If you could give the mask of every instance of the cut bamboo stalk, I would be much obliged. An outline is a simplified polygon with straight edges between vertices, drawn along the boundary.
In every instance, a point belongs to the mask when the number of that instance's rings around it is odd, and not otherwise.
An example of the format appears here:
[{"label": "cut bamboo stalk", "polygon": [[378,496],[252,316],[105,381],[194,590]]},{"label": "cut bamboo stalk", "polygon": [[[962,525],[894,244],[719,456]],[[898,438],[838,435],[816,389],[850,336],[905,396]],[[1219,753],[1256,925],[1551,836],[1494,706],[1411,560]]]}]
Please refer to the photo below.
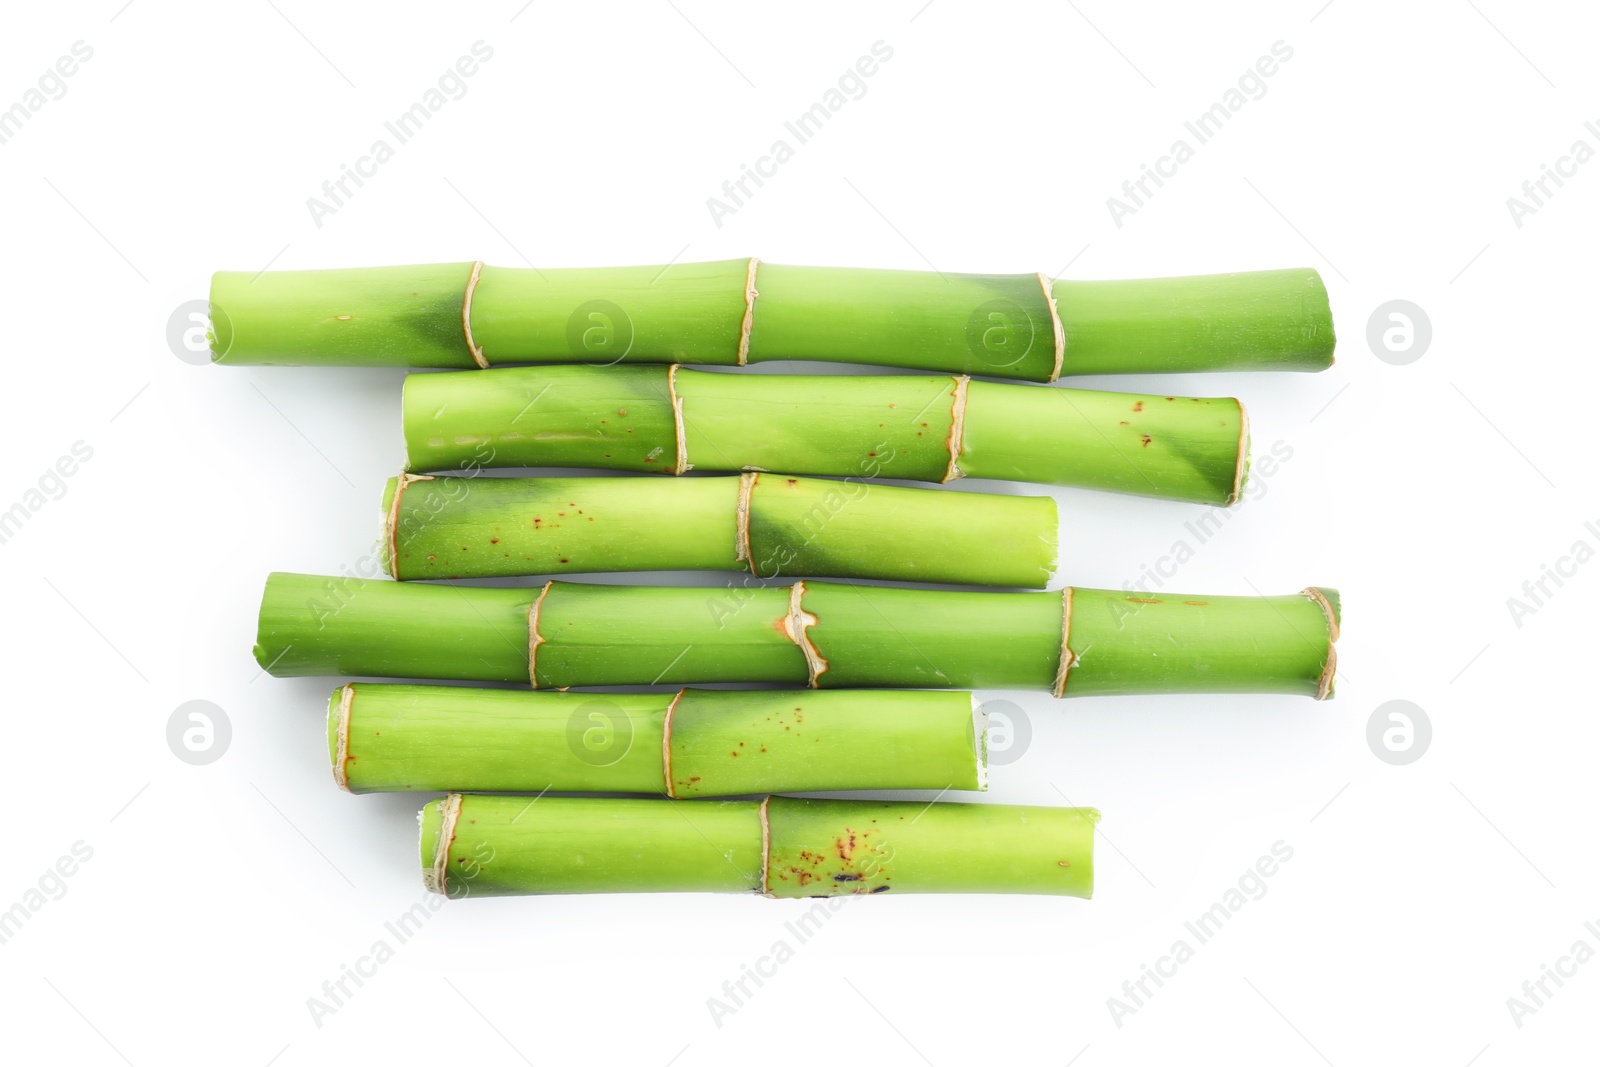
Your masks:
[{"label": "cut bamboo stalk", "polygon": [[328,744],[336,782],[353,793],[389,791],[567,793],[602,792],[643,793],[685,798],[791,791],[878,789],[986,789],[982,723],[970,693],[938,691],[740,691],[695,689],[644,694],[538,692],[353,682],[335,691],[329,706]]},{"label": "cut bamboo stalk", "polygon": [[474,471],[487,467],[574,467],[681,474],[685,471],[783,471],[793,474],[947,482],[964,476],[1082,487],[1219,505],[1233,504],[1241,493],[1248,451],[1247,418],[1236,399],[1159,396],[1000,384],[947,376],[821,376],[730,374],[655,366],[589,367],[570,365],[407,376],[404,389],[404,428],[408,471]]},{"label": "cut bamboo stalk", "polygon": [[1055,282],[1039,274],[987,275],[777,265],[741,260],[645,267],[545,269],[487,267],[480,262],[313,271],[217,272],[212,282],[213,357],[219,363],[433,367],[467,369],[512,363],[638,362],[734,365],[782,359],[861,363],[1039,381],[1077,374],[1249,370],[1320,370],[1330,365],[1335,341],[1326,291],[1316,270],[1302,269],[1121,281]]},{"label": "cut bamboo stalk", "polygon": [[541,688],[608,685],[761,682],[820,688],[1029,688],[1070,696],[1127,693],[1277,693],[1327,698],[1333,689],[1340,599],[1331,588],[1273,597],[1191,596],[1077,588],[1054,592],[937,591],[820,582],[715,588],[596,585],[552,581],[536,589],[471,588],[273,573],[264,591],[255,656],[275,676],[337,675],[519,682]]},{"label": "cut bamboo stalk", "polygon": [[645,570],[706,570],[744,572],[758,577],[819,576],[1043,588],[1056,568],[1056,503],[1048,497],[1016,497],[749,473],[736,477],[663,480],[610,477],[519,478],[402,476],[389,482],[383,497],[383,563],[396,579],[464,578]]},{"label": "cut bamboo stalk", "polygon": [[1089,898],[1093,892],[1096,809],[897,801],[811,799],[779,796],[738,801],[569,798],[529,798],[452,794],[421,809],[420,858],[426,888],[451,898],[529,894],[644,892],[754,892],[777,898],[825,897],[893,892],[1045,894]]}]

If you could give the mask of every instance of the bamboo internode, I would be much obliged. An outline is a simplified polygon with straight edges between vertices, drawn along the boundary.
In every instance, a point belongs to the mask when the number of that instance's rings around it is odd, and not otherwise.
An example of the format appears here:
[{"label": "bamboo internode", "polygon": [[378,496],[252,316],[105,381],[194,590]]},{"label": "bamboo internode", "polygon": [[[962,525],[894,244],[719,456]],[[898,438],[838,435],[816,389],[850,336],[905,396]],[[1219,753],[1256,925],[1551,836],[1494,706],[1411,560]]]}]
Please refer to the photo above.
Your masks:
[{"label": "bamboo internode", "polygon": [[1326,291],[1316,270],[1302,269],[1115,281],[1053,281],[1040,274],[992,275],[778,265],[752,259],[616,268],[502,268],[480,262],[310,271],[218,272],[212,282],[213,357],[219,363],[380,366],[470,369],[521,363],[687,363],[734,366],[774,359],[860,363],[1045,382],[1064,375],[1239,370],[1321,370],[1331,364],[1334,338]]},{"label": "bamboo internode", "polygon": [[1029,688],[1070,696],[1128,693],[1283,693],[1325,698],[1333,692],[1338,593],[1316,588],[1283,597],[1194,596],[1073,588],[1057,592],[940,591],[806,581],[791,585],[714,588],[603,585],[553,581],[535,589],[472,588],[274,573],[264,591],[255,657],[275,676],[336,675],[518,682],[542,689],[608,685],[760,682],[819,688]]},{"label": "bamboo internode", "polygon": [[695,801],[545,797],[532,804],[528,798],[453,793],[422,808],[419,854],[426,887],[451,898],[529,894],[615,892],[755,892],[780,899],[912,892],[1045,894],[1089,898],[1093,893],[1095,828],[1100,812],[1090,808],[983,805],[910,801],[832,800],[771,796],[759,800]]}]

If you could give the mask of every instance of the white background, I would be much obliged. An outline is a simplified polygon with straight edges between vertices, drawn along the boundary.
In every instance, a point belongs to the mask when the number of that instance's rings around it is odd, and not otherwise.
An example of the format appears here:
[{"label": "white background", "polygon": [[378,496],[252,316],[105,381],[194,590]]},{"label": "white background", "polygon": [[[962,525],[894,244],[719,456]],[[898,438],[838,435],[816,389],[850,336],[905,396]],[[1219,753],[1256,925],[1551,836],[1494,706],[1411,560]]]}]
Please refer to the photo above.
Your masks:
[{"label": "white background", "polygon": [[[1518,627],[1506,599],[1597,532],[1591,419],[1598,163],[1584,166],[1518,227],[1505,201],[1582,138],[1598,148],[1593,13],[1574,5],[1453,2],[1170,3],[761,5],[665,0],[600,11],[549,3],[336,5],[279,0],[217,5],[105,2],[12,6],[0,44],[0,108],[16,103],[80,39],[94,54],[0,151],[8,331],[1,510],[21,501],[78,441],[93,452],[1,547],[9,686],[0,774],[10,793],[0,904],[45,901],[0,949],[10,1055],[109,1064],[378,1062],[721,1064],[837,1059],[872,1063],[1413,1062],[1466,1065],[1592,1059],[1600,963],[1587,963],[1518,1027],[1505,1003],[1597,921],[1593,592],[1600,566],[1584,566]],[[203,367],[176,359],[163,334],[174,307],[205,296],[209,272],[481,259],[510,267],[657,263],[754,255],[776,262],[1122,277],[1313,265],[1329,282],[1341,345],[1328,374],[1080,380],[1071,384],[1245,398],[1259,455],[1281,440],[1294,452],[1168,586],[1208,594],[1340,586],[1346,603],[1338,698],[1049,698],[1006,692],[1031,718],[1031,748],[994,774],[991,801],[1094,804],[1105,811],[1096,899],[889,896],[850,902],[719,1027],[707,1001],[769,952],[808,903],[708,896],[526,898],[449,903],[319,1027],[306,1004],[421,897],[411,797],[349,797],[331,784],[322,732],[328,680],[261,677],[249,654],[261,582],[271,568],[333,573],[371,550],[381,481],[399,467],[399,371]],[[1170,550],[1202,507],[1063,490],[1063,582],[1118,587]],[[416,138],[319,228],[305,204],[480,39],[494,55]],[[894,54],[821,132],[719,228],[705,204],[881,39]],[[1280,40],[1294,52],[1255,98],[1119,228],[1105,205]],[[1120,1027],[1107,1005],[1280,840],[1294,858]],[[215,701],[232,721],[231,747],[210,766],[186,766],[167,748],[167,718],[190,699]],[[1365,342],[1369,314],[1396,297],[1417,302],[1432,320],[1432,346],[1406,367],[1380,361]],[[1425,708],[1434,739],[1416,763],[1390,767],[1367,747],[1368,717],[1391,698]],[[93,855],[40,899],[28,894],[77,841]]]}]

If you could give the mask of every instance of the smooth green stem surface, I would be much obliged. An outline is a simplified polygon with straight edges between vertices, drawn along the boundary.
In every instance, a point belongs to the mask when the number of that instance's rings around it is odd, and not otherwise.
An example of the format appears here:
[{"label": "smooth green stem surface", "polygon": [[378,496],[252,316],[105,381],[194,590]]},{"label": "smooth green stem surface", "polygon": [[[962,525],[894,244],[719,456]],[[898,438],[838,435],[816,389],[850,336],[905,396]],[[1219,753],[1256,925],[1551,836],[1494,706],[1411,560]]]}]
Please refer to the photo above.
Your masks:
[{"label": "smooth green stem surface", "polygon": [[217,272],[211,290],[214,360],[228,364],[387,365],[457,369],[513,363],[693,363],[728,365],[781,359],[860,363],[1038,381],[1071,374],[1271,369],[1321,370],[1332,361],[1334,338],[1326,291],[1315,270],[1297,269],[1127,281],[1051,282],[1037,274],[991,275],[779,265],[743,259],[719,262],[607,268],[502,268],[467,263],[313,271]]},{"label": "smooth green stem surface", "polygon": [[543,688],[608,685],[761,682],[832,688],[1035,688],[1070,696],[1121,693],[1278,693],[1325,697],[1331,694],[1339,611],[1338,593],[1324,588],[1276,597],[1210,597],[1086,589],[1057,592],[967,592],[805,582],[788,587],[746,586],[699,588],[548,583],[541,589],[465,588],[274,573],[265,586],[255,657],[274,676],[341,675],[519,681]]},{"label": "smooth green stem surface", "polygon": [[1089,898],[1093,893],[1096,809],[903,801],[833,800],[772,796],[762,800],[714,801],[547,798],[530,807],[525,798],[454,794],[423,807],[419,857],[428,889],[454,898],[527,894],[702,891],[752,891],[783,899],[901,892],[1045,894]]},{"label": "smooth green stem surface", "polygon": [[397,579],[462,578],[646,570],[740,570],[759,577],[814,576],[1043,588],[1056,568],[1057,508],[1049,497],[1016,497],[749,473],[739,477],[659,480],[611,477],[520,478],[403,476],[389,481],[383,499],[385,567]]},{"label": "smooth green stem surface", "polygon": [[949,376],[816,376],[721,373],[655,366],[550,366],[408,376],[404,390],[404,432],[409,471],[474,471],[486,467],[575,467],[671,473],[692,469],[778,471],[796,474],[941,482],[964,476],[1064,485],[1223,505],[1238,499],[1249,441],[1243,407],[1236,399],[1159,396],[1002,384]]},{"label": "smooth green stem surface", "polygon": [[600,792],[646,793],[684,798],[790,791],[882,789],[985,789],[985,753],[971,693],[940,691],[746,691],[687,689],[674,693],[622,694],[523,691],[353,682],[335,691],[329,705],[328,744],[336,782],[355,794],[384,791],[569,793]]}]

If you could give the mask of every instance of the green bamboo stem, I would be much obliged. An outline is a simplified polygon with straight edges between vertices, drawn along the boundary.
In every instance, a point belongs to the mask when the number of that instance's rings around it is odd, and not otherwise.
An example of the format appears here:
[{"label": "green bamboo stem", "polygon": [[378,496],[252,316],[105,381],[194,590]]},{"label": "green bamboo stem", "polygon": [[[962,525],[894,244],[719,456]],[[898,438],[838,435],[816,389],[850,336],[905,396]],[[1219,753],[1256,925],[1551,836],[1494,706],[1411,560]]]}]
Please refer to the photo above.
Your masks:
[{"label": "green bamboo stem", "polygon": [[1231,398],[1172,397],[1000,384],[948,376],[819,376],[727,374],[658,366],[589,367],[571,365],[407,376],[404,392],[404,432],[409,472],[496,467],[577,467],[681,474],[688,470],[755,471],[944,482],[965,476],[1083,487],[1219,505],[1232,504],[1241,494],[1248,451],[1247,419],[1241,402]]},{"label": "green bamboo stem", "polygon": [[403,476],[389,481],[383,497],[383,563],[396,579],[460,578],[641,570],[739,570],[762,578],[807,575],[1043,588],[1056,568],[1056,504],[1049,497],[1012,497],[750,473],[737,477],[661,480],[611,477],[530,479]]},{"label": "green bamboo stem", "polygon": [[211,290],[214,360],[221,363],[473,368],[514,363],[626,362],[734,365],[781,359],[860,363],[1039,381],[1075,374],[1248,370],[1320,370],[1331,364],[1334,338],[1326,291],[1315,270],[1301,269],[1125,281],[1053,282],[1039,274],[987,275],[776,265],[741,259],[654,267],[541,269],[488,267],[478,263],[308,271],[217,272]]},{"label": "green bamboo stem", "polygon": [[1327,698],[1333,686],[1340,600],[1334,590],[1313,588],[1287,597],[1208,597],[1087,589],[1040,592],[936,591],[807,581],[784,587],[675,588],[550,582],[536,589],[467,588],[274,573],[264,591],[255,656],[275,676],[335,675],[519,682],[541,688],[608,685],[761,682],[820,688],[1032,688],[1069,696],[1127,693],[1282,693]]},{"label": "green bamboo stem", "polygon": [[1089,898],[1093,892],[1096,809],[903,801],[833,800],[772,796],[759,800],[714,801],[572,798],[545,798],[530,806],[526,798],[453,793],[422,808],[419,856],[427,888],[451,898],[529,894],[643,892],[755,892],[782,899],[897,892],[1045,894]]},{"label": "green bamboo stem", "polygon": [[328,742],[335,780],[354,794],[385,791],[569,793],[598,792],[647,793],[679,798],[822,790],[887,789],[986,789],[983,733],[971,693],[935,691],[744,691],[685,689],[675,693],[609,694],[523,691],[353,682],[335,691],[329,705]]}]

